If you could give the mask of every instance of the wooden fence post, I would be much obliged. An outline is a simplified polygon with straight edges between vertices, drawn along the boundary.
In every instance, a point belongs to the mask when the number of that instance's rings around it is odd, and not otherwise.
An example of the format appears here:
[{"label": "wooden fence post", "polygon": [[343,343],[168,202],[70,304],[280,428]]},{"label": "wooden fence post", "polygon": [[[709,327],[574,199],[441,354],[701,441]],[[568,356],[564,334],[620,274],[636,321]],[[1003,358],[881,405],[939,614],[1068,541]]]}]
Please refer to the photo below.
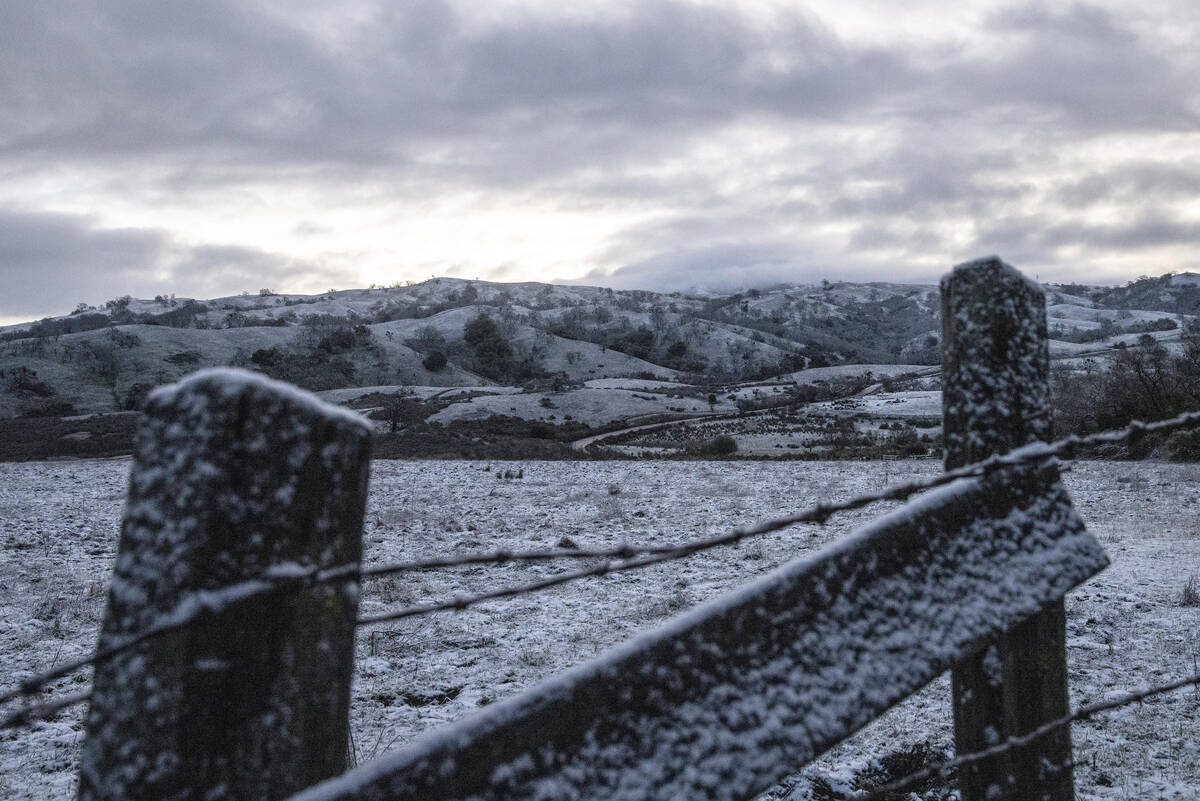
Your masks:
[{"label": "wooden fence post", "polygon": [[[991,257],[959,265],[942,282],[945,468],[952,469],[1037,440],[1051,440],[1052,430],[1045,295],[1041,288],[998,258]],[[956,748],[960,754],[977,751],[1004,738],[1025,733],[1068,712],[1064,608],[1061,599],[959,665],[952,672]],[[1074,798],[1070,731],[1064,728],[1029,747],[963,769],[959,779],[963,801],[1068,801]]]},{"label": "wooden fence post", "polygon": [[208,609],[195,623],[151,639],[97,666],[80,771],[79,799],[168,800],[279,799],[346,769],[349,693],[358,598],[358,576],[319,586],[288,586],[245,598],[229,587],[248,588],[269,569],[324,567],[359,562],[370,443],[370,429],[358,417],[290,387],[241,370],[204,371],[150,395],[138,437],[116,565],[98,649],[108,648],[171,617]]}]

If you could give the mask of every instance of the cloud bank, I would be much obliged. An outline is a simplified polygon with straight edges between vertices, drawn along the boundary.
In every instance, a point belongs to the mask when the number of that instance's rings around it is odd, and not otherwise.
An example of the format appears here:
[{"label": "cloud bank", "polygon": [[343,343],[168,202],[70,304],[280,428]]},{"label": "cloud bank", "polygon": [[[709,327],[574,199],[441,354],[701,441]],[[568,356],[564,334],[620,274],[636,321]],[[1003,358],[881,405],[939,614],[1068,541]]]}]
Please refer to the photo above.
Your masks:
[{"label": "cloud bank", "polygon": [[41,313],[66,292],[124,294],[180,280],[217,295],[274,283],[283,288],[425,278],[432,274],[578,280],[649,288],[846,277],[926,279],[958,260],[994,251],[1043,278],[1121,280],[1147,271],[1199,269],[1200,89],[1195,81],[1200,13],[1191,2],[965,3],[951,16],[939,4],[913,3],[901,21],[887,3],[816,3],[803,13],[790,4],[720,4],[664,0],[571,7],[535,1],[472,5],[441,0],[343,3],[15,0],[0,5],[0,209],[2,314]]}]

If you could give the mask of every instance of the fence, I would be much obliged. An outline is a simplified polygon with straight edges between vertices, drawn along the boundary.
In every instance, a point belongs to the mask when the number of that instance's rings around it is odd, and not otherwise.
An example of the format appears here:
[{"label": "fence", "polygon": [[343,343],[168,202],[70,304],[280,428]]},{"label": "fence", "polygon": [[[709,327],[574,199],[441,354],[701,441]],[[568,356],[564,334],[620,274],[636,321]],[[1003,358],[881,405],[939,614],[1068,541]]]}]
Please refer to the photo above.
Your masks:
[{"label": "fence", "polygon": [[[1108,563],[1061,488],[1055,459],[1086,443],[1199,424],[1200,414],[1051,445],[1045,310],[1041,290],[995,258],[961,265],[943,281],[946,474],[707,539],[668,546],[489,554],[368,567],[359,565],[370,433],[360,419],[270,381],[237,373],[204,373],[152,396],[139,439],[108,610],[95,656],[37,677],[0,696],[0,704],[33,695],[54,678],[92,663],[96,668],[80,774],[81,799],[279,799],[337,801],[364,799],[729,799],[754,797],[948,669],[952,669],[958,777],[964,800],[1073,798],[1069,723],[1120,703],[1068,711],[1062,596]],[[533,689],[423,738],[405,750],[346,772],[348,707],[355,626],[467,606],[590,576],[660,563],[885,499],[903,499],[929,492],[844,539]],[[539,582],[358,619],[360,577],[450,565],[568,558],[606,561]],[[2,726],[16,726],[87,696],[74,696],[12,713]]]}]

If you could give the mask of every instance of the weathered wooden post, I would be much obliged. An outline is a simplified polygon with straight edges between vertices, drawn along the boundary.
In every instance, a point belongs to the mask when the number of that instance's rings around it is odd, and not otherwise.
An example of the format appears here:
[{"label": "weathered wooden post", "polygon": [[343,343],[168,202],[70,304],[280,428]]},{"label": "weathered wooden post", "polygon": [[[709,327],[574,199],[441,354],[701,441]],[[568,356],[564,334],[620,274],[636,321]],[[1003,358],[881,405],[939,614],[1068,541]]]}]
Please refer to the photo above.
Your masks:
[{"label": "weathered wooden post", "polygon": [[[991,257],[959,265],[942,282],[945,468],[952,469],[1035,441],[1052,439],[1052,420],[1044,290],[998,258]],[[952,670],[956,749],[961,753],[975,752],[1008,737],[1021,734],[1068,713],[1064,606],[1060,599]],[[1064,801],[1074,798],[1070,732],[1064,728],[1027,748],[965,768],[959,778],[963,801]]]},{"label": "weathered wooden post", "polygon": [[367,486],[370,432],[363,420],[293,388],[241,370],[205,371],[151,394],[139,436],[113,581],[98,649],[110,648],[160,622],[208,608],[196,623],[151,639],[97,666],[80,772],[79,799],[165,800],[279,799],[346,769],[349,697],[358,596],[357,576],[321,586],[288,586],[247,597],[238,595],[268,571],[353,564],[361,559],[361,527]]}]

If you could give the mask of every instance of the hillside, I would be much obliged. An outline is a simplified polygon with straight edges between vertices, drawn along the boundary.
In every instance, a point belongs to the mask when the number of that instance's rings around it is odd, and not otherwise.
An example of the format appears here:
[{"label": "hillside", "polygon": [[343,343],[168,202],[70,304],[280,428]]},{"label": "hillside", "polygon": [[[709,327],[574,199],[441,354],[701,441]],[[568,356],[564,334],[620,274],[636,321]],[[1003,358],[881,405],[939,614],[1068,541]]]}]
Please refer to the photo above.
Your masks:
[{"label": "hillside", "polygon": [[[315,296],[280,295],[269,292],[203,300],[159,296],[152,300],[117,298],[100,307],[80,306],[70,314],[0,329],[0,369],[6,372],[0,391],[0,417],[115,411],[136,408],[147,389],[203,367],[231,365],[254,368],[313,390],[379,385],[480,386],[547,381],[572,384],[595,379],[636,377],[712,385],[767,378],[809,368],[857,362],[930,364],[936,356],[938,306],[935,287],[844,283],[786,286],[722,296],[695,296],[574,286],[472,282],[442,278],[414,285],[337,291]],[[491,322],[468,334],[469,324],[483,317]]]},{"label": "hillside", "polygon": [[1123,309],[1168,312],[1187,315],[1200,315],[1200,273],[1169,273],[1157,277],[1143,276],[1122,286],[1048,285],[1048,289],[1053,287],[1072,303],[1091,305],[1096,308],[1119,310]]},{"label": "hillside", "polygon": [[[928,285],[833,283],[779,286],[727,295],[686,295],[534,283],[506,284],[440,278],[413,285],[332,291],[310,297],[269,292],[203,300],[159,296],[148,301],[124,297],[57,317],[0,329],[0,434],[16,444],[1,456],[106,455],[127,451],[135,412],[153,387],[206,367],[234,366],[257,370],[320,393],[378,420],[385,454],[492,456],[496,435],[524,442],[518,453],[546,457],[570,455],[569,444],[601,433],[674,420],[714,418],[882,392],[937,393],[936,361],[940,358],[938,288]],[[1170,344],[1191,320],[1193,297],[1200,298],[1200,276],[1163,276],[1120,288],[1047,285],[1051,351],[1063,369],[1086,369],[1147,335]],[[764,421],[743,432],[715,422],[671,435],[689,448],[721,433],[760,436],[779,433]],[[651,430],[630,446],[661,447],[665,437]],[[880,411],[898,412],[904,398],[883,402]],[[766,439],[763,448],[790,448],[795,444]],[[908,424],[903,414],[882,417],[890,425]],[[800,425],[822,433],[830,421]],[[929,443],[937,432],[920,429]]]}]

